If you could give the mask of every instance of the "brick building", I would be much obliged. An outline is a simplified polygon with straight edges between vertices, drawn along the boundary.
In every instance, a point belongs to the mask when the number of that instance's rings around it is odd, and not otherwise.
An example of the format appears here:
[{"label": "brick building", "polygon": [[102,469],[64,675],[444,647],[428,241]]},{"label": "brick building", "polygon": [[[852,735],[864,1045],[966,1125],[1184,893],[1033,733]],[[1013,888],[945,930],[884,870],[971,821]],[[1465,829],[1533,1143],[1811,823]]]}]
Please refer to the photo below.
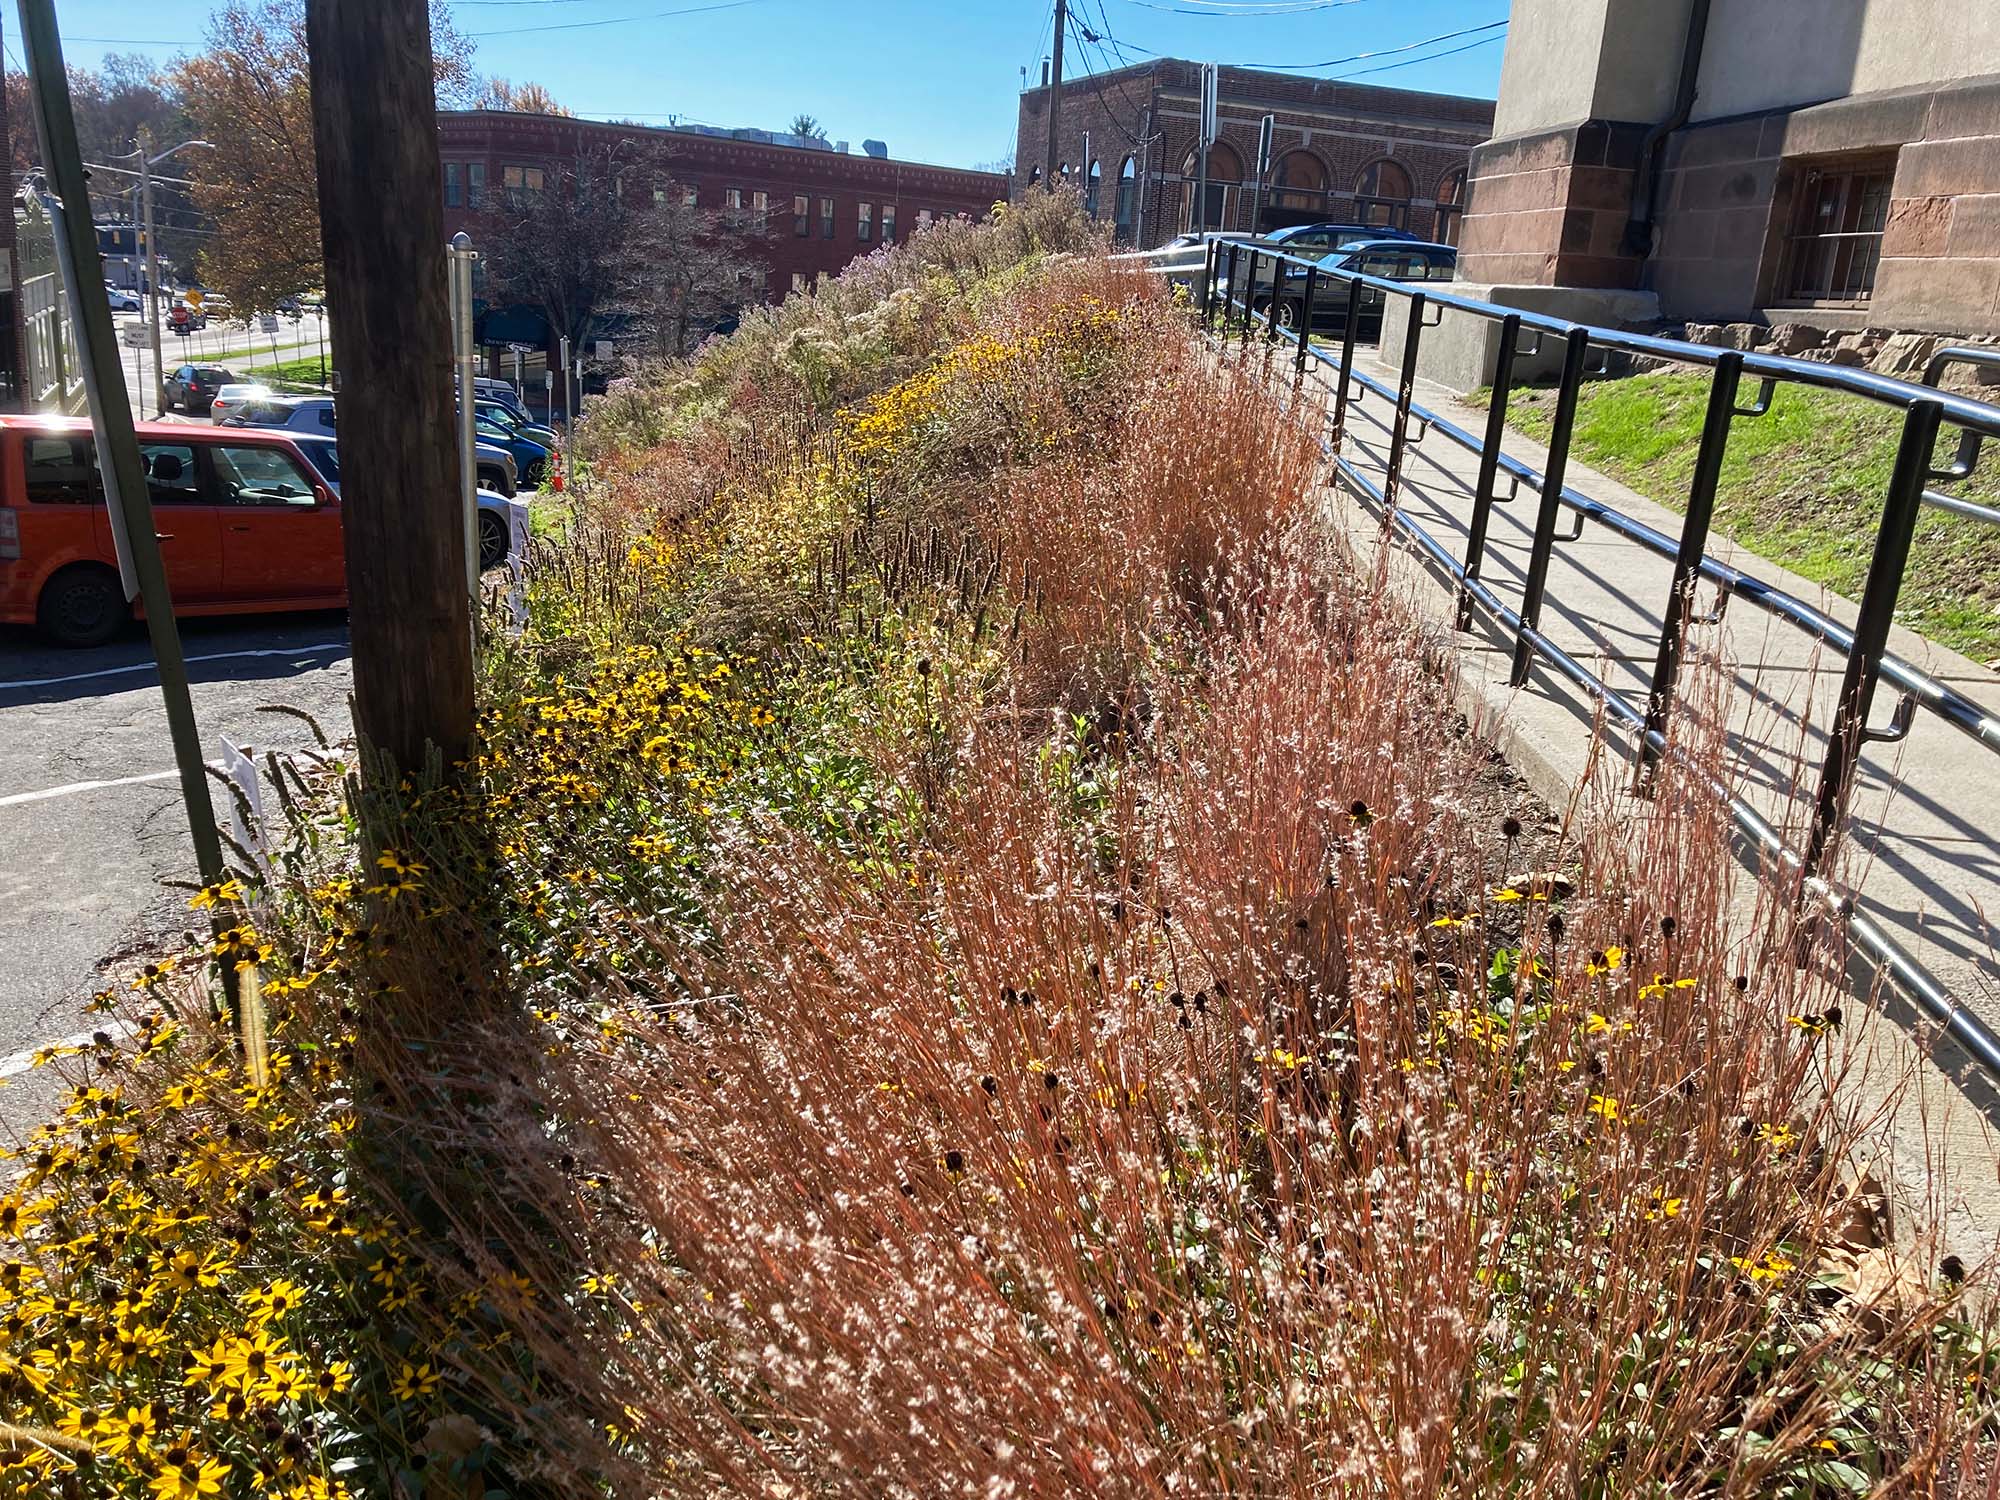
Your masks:
[{"label": "brick building", "polygon": [[1675,319],[1796,321],[1956,332],[2000,332],[2000,4],[1984,0],[1514,0],[1493,137],[1475,152],[1460,274],[1473,282],[1576,289],[1579,308],[1623,297],[1635,310]]},{"label": "brick building", "polygon": [[[824,145],[778,144],[763,132],[719,133],[490,110],[440,111],[438,121],[446,233],[464,230],[479,239],[481,211],[507,193],[552,188],[578,160],[621,147],[666,148],[672,179],[699,207],[729,214],[755,235],[760,268],[744,288],[745,302],[773,301],[938,218],[966,215],[982,219],[1008,192],[1003,175],[894,160],[871,152],[857,156]],[[551,335],[540,315],[528,308],[482,308],[479,335],[488,346],[528,342],[541,351],[526,366],[538,386],[543,355],[553,353]]]},{"label": "brick building", "polygon": [[[1218,82],[1219,141],[1209,151],[1206,228],[1260,230],[1319,220],[1372,222],[1407,229],[1422,237],[1455,242],[1471,149],[1492,133],[1492,101],[1352,84],[1282,73],[1223,67]],[[1097,216],[1113,221],[1120,241],[1151,247],[1194,225],[1198,170],[1196,154],[1201,65],[1175,58],[1067,80],[1063,91],[1058,158],[1064,177],[1077,183]],[[1049,90],[1042,86],[1021,94],[1016,146],[1015,191],[1040,181],[1046,155]],[[1261,118],[1275,115],[1271,178],[1261,186],[1254,180]]]}]

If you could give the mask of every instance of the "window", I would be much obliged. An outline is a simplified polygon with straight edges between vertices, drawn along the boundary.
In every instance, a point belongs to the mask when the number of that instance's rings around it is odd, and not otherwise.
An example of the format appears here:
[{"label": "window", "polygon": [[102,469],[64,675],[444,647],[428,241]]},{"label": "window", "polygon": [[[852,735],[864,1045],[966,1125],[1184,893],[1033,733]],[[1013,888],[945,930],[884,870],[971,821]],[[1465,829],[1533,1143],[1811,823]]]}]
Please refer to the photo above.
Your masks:
[{"label": "window", "polygon": [[29,504],[91,504],[101,499],[101,488],[95,464],[92,440],[88,438],[30,437],[24,449],[26,497]]},{"label": "window", "polygon": [[1385,158],[1370,164],[1362,173],[1355,192],[1357,218],[1364,224],[1405,229],[1409,228],[1410,202],[1412,194],[1411,180],[1400,164]]},{"label": "window", "polygon": [[193,447],[176,444],[148,444],[141,447],[142,463],[147,476],[149,495],[154,505],[193,504],[203,503]]},{"label": "window", "polygon": [[693,185],[686,185],[682,191],[682,205],[691,208],[699,206],[699,192],[697,187]]},{"label": "window", "polygon": [[1088,216],[1094,219],[1098,216],[1099,210],[1102,173],[1100,162],[1093,160],[1088,165],[1085,182],[1085,211]]},{"label": "window", "polygon": [[886,203],[882,209],[882,238],[884,243],[894,243],[896,234],[897,207],[894,203]]},{"label": "window", "polygon": [[796,294],[806,291],[807,282],[805,273],[794,271],[791,275],[791,291]]},{"label": "window", "polygon": [[1895,164],[1893,158],[1877,158],[1863,162],[1810,164],[1797,169],[1792,227],[1784,249],[1783,296],[1788,301],[1864,302],[1872,296]]},{"label": "window", "polygon": [[916,216],[916,226],[919,231],[929,228],[933,221],[932,211],[928,209],[920,209]]},{"label": "window", "polygon": [[1121,165],[1117,182],[1114,212],[1115,236],[1118,241],[1128,243],[1135,237],[1136,190],[1137,182],[1135,159],[1128,155]]},{"label": "window", "polygon": [[445,162],[443,166],[444,178],[444,205],[449,208],[463,207],[464,202],[464,193],[461,164],[456,162]]},{"label": "window", "polygon": [[1467,171],[1462,168],[1447,174],[1437,189],[1435,239],[1440,243],[1458,245],[1467,186]]},{"label": "window", "polygon": [[287,505],[314,498],[313,485],[285,451],[269,447],[221,446],[211,449],[220,503],[239,505]]},{"label": "window", "polygon": [[835,199],[823,196],[819,201],[821,225],[821,237],[830,240],[835,237]]},{"label": "window", "polygon": [[794,232],[797,237],[809,238],[811,233],[811,209],[810,198],[806,195],[796,195],[793,199]]},{"label": "window", "polygon": [[522,165],[502,165],[502,183],[503,197],[511,204],[517,204],[528,198],[539,195],[544,190],[544,173],[542,168]]},{"label": "window", "polygon": [[865,243],[873,238],[873,204],[864,201],[859,203],[857,218],[857,239]]},{"label": "window", "polygon": [[1243,168],[1240,157],[1225,143],[1216,143],[1209,148],[1207,155],[1205,201],[1198,204],[1195,186],[1202,169],[1199,152],[1190,152],[1185,161],[1183,172],[1187,182],[1188,228],[1197,232],[1230,228],[1231,211],[1240,203]]},{"label": "window", "polygon": [[340,481],[337,446],[329,442],[308,442],[299,444],[302,450],[313,465],[328,482],[337,487]]},{"label": "window", "polygon": [[769,225],[769,195],[766,191],[758,190],[752,192],[752,226],[758,232],[767,232]]},{"label": "window", "polygon": [[730,211],[739,212],[743,209],[743,190],[738,187],[731,187],[725,190],[725,208]]},{"label": "window", "polygon": [[1317,213],[1327,210],[1328,176],[1326,168],[1318,156],[1307,150],[1296,150],[1288,153],[1279,160],[1275,176],[1276,205],[1282,208]]},{"label": "window", "polygon": [[474,209],[484,208],[485,190],[486,166],[484,162],[471,162],[466,165],[467,199],[467,207]]}]

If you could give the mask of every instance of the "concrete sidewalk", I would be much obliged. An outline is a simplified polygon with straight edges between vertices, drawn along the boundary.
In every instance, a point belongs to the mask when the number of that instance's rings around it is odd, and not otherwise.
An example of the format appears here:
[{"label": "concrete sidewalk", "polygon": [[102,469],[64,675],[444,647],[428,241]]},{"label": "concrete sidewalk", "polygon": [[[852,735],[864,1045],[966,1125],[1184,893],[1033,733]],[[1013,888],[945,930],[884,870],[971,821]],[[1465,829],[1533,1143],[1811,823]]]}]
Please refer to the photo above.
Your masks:
[{"label": "concrete sidewalk", "polygon": [[[2000,757],[1921,708],[1906,741],[1863,746],[1846,843],[1833,870],[1893,939],[1991,1027],[2000,1030],[2000,968],[1990,919],[2000,918]],[[1727,692],[1727,764],[1717,769],[1797,848],[1804,840],[1844,665],[1843,655],[1741,598],[1730,600],[1719,624],[1696,623],[1688,637],[1684,690],[1697,655],[1717,664]],[[1964,1255],[2000,1247],[2000,1093],[1950,1041],[1936,1041],[1899,997],[1884,993],[1871,1009],[1869,1045],[1884,1070],[1918,1065],[1918,1087],[1896,1103],[1885,1167],[1906,1207],[1931,1202],[1944,1210],[1946,1238]],[[1672,561],[1588,522],[1579,539],[1555,545],[1541,625],[1556,644],[1643,708],[1671,587]],[[1507,686],[1513,642],[1483,617],[1458,638],[1466,690],[1522,769],[1542,782],[1543,795],[1563,802],[1587,775],[1642,817],[1648,804],[1630,795],[1632,735],[1607,736],[1627,759],[1593,752],[1594,704],[1552,670],[1539,666],[1522,690]],[[1434,432],[1406,449],[1399,508],[1463,561],[1478,456]],[[1524,487],[1512,503],[1492,507],[1481,577],[1504,602],[1518,609],[1540,498]],[[1889,650],[1999,715],[2000,676],[1897,626]],[[1855,605],[1717,536],[1709,553],[1853,626]],[[1394,408],[1372,393],[1349,409],[1343,456],[1381,484]],[[1566,485],[1676,538],[1681,516],[1571,459]],[[1334,496],[1335,515],[1370,556],[1381,533],[1380,515],[1342,488]],[[1461,405],[1447,389],[1420,381],[1416,401],[1478,436],[1486,413]],[[1453,591],[1431,578],[1409,590],[1425,615],[1451,630]],[[1510,432],[1506,451],[1541,470],[1547,450]],[[1394,389],[1397,375],[1364,350],[1356,367]],[[1898,694],[1885,684],[1876,696],[1872,727],[1885,727]],[[1315,362],[1313,376],[1329,406],[1334,371]],[[1424,570],[1406,546],[1396,568],[1406,580]],[[1697,589],[1696,614],[1709,611],[1717,590],[1706,583]],[[1942,1150],[1952,1165],[1943,1183],[1929,1163]],[[1563,510],[1556,536],[1572,531],[1576,513]],[[1678,713],[1693,712],[1684,691]]]}]

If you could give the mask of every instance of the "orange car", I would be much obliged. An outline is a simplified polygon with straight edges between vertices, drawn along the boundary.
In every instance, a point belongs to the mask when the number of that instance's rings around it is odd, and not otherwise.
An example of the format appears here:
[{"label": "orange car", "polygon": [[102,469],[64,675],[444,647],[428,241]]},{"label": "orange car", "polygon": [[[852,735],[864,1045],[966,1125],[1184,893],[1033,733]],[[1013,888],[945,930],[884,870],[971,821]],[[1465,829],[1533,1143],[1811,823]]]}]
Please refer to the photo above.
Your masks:
[{"label": "orange car", "polygon": [[[198,615],[344,607],[347,601],[340,499],[282,432],[140,423],[137,428],[175,614]],[[131,616],[118,575],[113,539],[89,425],[82,420],[0,416],[0,623],[32,624],[61,645],[88,646],[111,640]]]}]

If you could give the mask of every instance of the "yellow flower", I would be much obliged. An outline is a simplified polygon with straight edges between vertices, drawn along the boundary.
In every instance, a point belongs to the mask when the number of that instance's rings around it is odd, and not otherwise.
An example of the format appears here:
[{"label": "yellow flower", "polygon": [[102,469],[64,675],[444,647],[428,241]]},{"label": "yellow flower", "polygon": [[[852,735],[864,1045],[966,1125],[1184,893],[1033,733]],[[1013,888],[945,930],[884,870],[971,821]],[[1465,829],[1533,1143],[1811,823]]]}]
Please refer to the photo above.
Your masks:
[{"label": "yellow flower", "polygon": [[263,942],[253,927],[246,923],[226,929],[217,935],[211,946],[211,952],[219,959],[232,963],[240,970],[264,963],[269,959],[274,950],[271,944]]},{"label": "yellow flower", "polygon": [[1651,982],[1639,988],[1638,996],[1643,999],[1663,999],[1670,990],[1681,989],[1690,989],[1697,986],[1698,980],[1691,977],[1683,977],[1670,980],[1656,972]]},{"label": "yellow flower", "polygon": [[1609,1123],[1619,1120],[1619,1104],[1615,1098],[1599,1094],[1591,1094],[1588,1104],[1588,1112],[1599,1116]]},{"label": "yellow flower", "polygon": [[190,907],[197,910],[210,909],[221,903],[241,901],[243,894],[243,887],[237,879],[232,877],[205,885],[190,899]]},{"label": "yellow flower", "polygon": [[98,1446],[105,1452],[115,1456],[127,1454],[142,1455],[148,1452],[160,1428],[150,1408],[132,1405],[121,1415],[115,1411],[98,1424]]},{"label": "yellow flower", "polygon": [[303,1297],[302,1289],[296,1284],[280,1278],[262,1289],[246,1293],[242,1300],[254,1321],[261,1324],[282,1320],[297,1309]]},{"label": "yellow flower", "polygon": [[17,1192],[0,1199],[0,1234],[18,1236],[24,1235],[34,1228],[50,1210],[53,1204],[47,1199],[26,1200]]},{"label": "yellow flower", "polygon": [[228,1345],[221,1361],[220,1377],[247,1394],[253,1393],[272,1372],[289,1367],[290,1357],[281,1338],[274,1338],[266,1329],[258,1329],[247,1336],[234,1339]]},{"label": "yellow flower", "polygon": [[344,1392],[352,1385],[353,1369],[350,1362],[341,1360],[331,1362],[320,1370],[313,1380],[314,1393],[323,1400]]},{"label": "yellow flower", "polygon": [[1617,970],[1622,966],[1624,959],[1624,951],[1618,946],[1609,946],[1591,956],[1586,966],[1586,973],[1593,975],[1601,975]]},{"label": "yellow flower", "polygon": [[149,1487],[157,1500],[196,1500],[221,1493],[221,1481],[231,1472],[231,1465],[219,1459],[207,1458],[181,1440],[160,1454],[159,1469],[149,1481]]},{"label": "yellow flower", "polygon": [[390,1382],[390,1394],[400,1402],[412,1401],[432,1394],[440,1383],[440,1376],[428,1361],[419,1364],[403,1361],[397,1374]]},{"label": "yellow flower", "polygon": [[218,1285],[222,1274],[231,1268],[230,1263],[214,1251],[200,1252],[185,1250],[160,1263],[154,1272],[154,1281],[167,1290],[184,1293]]},{"label": "yellow flower", "polygon": [[287,1367],[275,1370],[251,1393],[256,1400],[269,1403],[280,1403],[302,1399],[314,1388],[303,1374]]}]

